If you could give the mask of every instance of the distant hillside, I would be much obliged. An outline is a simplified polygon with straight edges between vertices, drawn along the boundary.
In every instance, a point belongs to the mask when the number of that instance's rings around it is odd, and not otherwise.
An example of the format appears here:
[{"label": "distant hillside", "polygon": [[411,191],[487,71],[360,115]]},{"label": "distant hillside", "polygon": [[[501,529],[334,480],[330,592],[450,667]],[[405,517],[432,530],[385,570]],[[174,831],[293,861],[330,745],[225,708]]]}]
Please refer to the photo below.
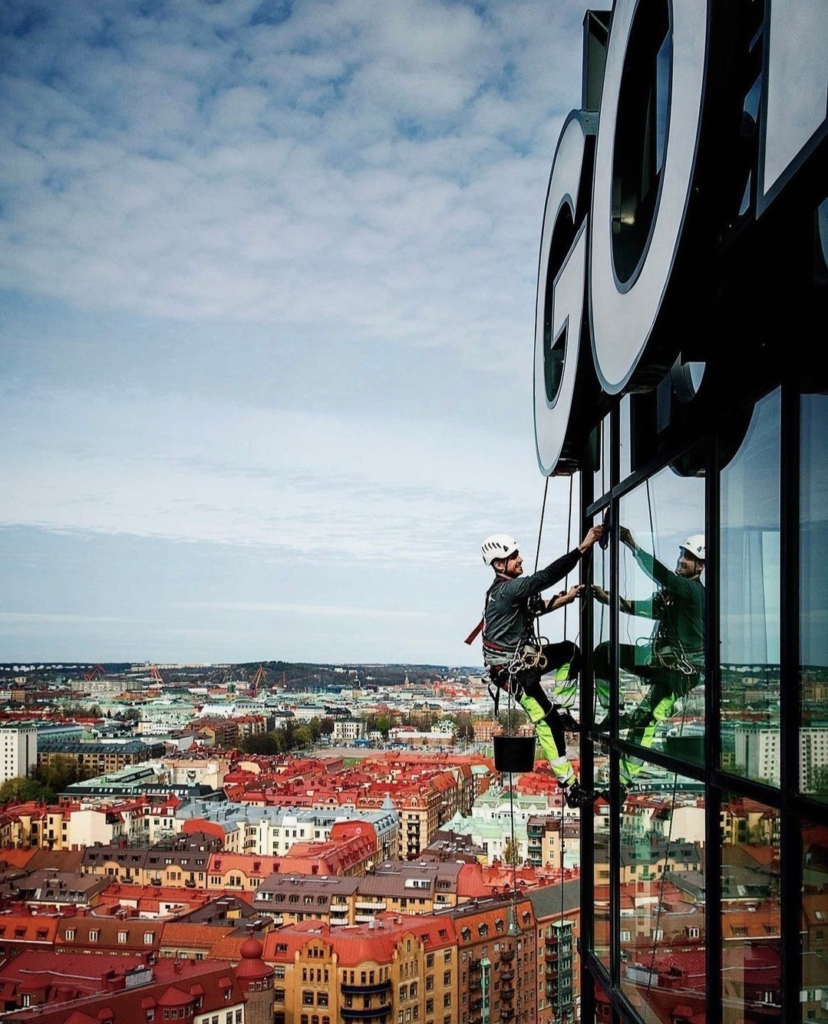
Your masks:
[{"label": "distant hillside", "polygon": [[215,665],[147,666],[124,663],[58,663],[0,664],[0,679],[24,681],[28,685],[52,685],[74,679],[93,678],[96,674],[108,677],[130,676],[142,678],[156,671],[166,687],[183,687],[221,685],[233,682],[247,684],[256,680],[260,690],[270,688],[308,691],[326,689],[378,688],[401,685],[407,680],[413,687],[459,675],[478,674],[479,668],[450,669],[445,666],[430,665],[350,663],[343,665],[312,663],[292,663],[278,660],[271,661]]}]

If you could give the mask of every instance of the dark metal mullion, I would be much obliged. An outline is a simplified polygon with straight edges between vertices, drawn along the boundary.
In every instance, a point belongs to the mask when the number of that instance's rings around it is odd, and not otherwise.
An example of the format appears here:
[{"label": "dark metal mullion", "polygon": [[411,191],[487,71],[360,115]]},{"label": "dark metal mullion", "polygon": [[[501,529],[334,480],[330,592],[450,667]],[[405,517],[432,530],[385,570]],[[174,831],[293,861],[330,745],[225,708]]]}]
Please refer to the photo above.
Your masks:
[{"label": "dark metal mullion", "polygon": [[707,1018],[710,1024],[719,1024],[722,1019],[722,993],[721,840],[721,823],[722,790],[714,781],[721,764],[721,676],[719,656],[720,652],[720,542],[720,456],[718,443],[713,443],[708,453],[708,469],[706,479],[705,531],[707,548],[715,554],[706,561],[706,586],[705,745],[705,949],[707,985]]},{"label": "dark metal mullion", "polygon": [[781,829],[780,840],[781,964],[782,1020],[796,1021],[800,1016],[801,966],[800,929],[802,884],[801,824],[796,812],[800,790],[799,735],[801,720],[801,696],[799,636],[800,540],[800,399],[798,387],[786,384],[782,388],[781,406],[780,559],[781,595],[780,681]]},{"label": "dark metal mullion", "polygon": [[[609,546],[610,564],[611,599],[608,607],[610,612],[610,654],[609,665],[610,687],[610,737],[617,738],[618,722],[618,669],[619,617],[618,613],[619,575],[618,566],[619,540],[619,500],[616,494],[618,487],[620,471],[620,400],[613,405],[610,431],[612,456],[610,467],[610,483],[613,496],[610,505],[610,521],[613,525]],[[620,992],[621,982],[620,947],[620,825],[622,818],[620,802],[619,763],[614,743],[610,742],[610,825],[609,848],[610,894],[610,973],[614,992]]]},{"label": "dark metal mullion", "polygon": [[[580,935],[582,965],[588,970],[582,970],[581,999],[581,1020],[595,1021],[594,979],[598,977],[594,947],[595,940],[594,915],[582,913]],[[593,658],[593,629],[594,609],[592,600],[585,600],[582,607],[581,636],[590,640],[582,643],[583,670],[580,689],[581,705],[581,723],[592,722],[592,710],[594,705]],[[594,741],[583,729],[580,737],[581,779],[594,781]],[[583,537],[589,520],[585,511],[592,501],[594,488],[592,472],[582,471],[580,475],[580,521]],[[581,872],[580,896],[582,908],[594,906],[594,871]],[[581,814],[581,835],[587,849],[594,849],[594,815],[589,811]],[[581,582],[589,584],[593,578],[593,562],[591,558],[586,572],[582,572]],[[562,812],[561,827],[564,817]]]},{"label": "dark metal mullion", "polygon": [[639,744],[632,743],[625,739],[619,738],[616,742],[617,749],[622,756],[638,758],[659,766],[669,773],[692,779],[699,782],[703,782],[706,774],[705,766],[693,764],[692,762],[679,760],[675,755],[667,754],[653,748],[644,747]]}]

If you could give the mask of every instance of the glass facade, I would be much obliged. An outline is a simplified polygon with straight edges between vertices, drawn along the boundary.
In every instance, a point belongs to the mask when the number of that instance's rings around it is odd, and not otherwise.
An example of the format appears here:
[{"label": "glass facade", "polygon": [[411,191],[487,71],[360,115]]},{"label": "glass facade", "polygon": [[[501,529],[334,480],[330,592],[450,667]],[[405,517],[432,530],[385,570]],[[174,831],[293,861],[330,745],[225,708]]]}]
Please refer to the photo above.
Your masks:
[{"label": "glass facade", "polygon": [[[828,432],[828,396],[785,385],[768,389],[743,408],[723,417],[690,449],[623,477],[620,459],[605,492],[583,506],[585,521],[611,523],[607,550],[595,549],[589,569],[590,684],[593,688],[593,723],[581,744],[584,764],[592,767],[593,785],[606,795],[585,818],[585,903],[593,907],[583,955],[594,985],[583,985],[585,1021],[747,1022],[828,1020],[828,634],[828,463],[823,448]],[[683,562],[693,544],[705,544],[703,566]]]},{"label": "glass facade", "polygon": [[722,768],[778,787],[780,759],[779,699],[780,673],[780,458],[781,395],[778,389],[756,405],[746,436],[733,459],[722,470],[720,476],[720,529],[718,554],[720,591]]}]

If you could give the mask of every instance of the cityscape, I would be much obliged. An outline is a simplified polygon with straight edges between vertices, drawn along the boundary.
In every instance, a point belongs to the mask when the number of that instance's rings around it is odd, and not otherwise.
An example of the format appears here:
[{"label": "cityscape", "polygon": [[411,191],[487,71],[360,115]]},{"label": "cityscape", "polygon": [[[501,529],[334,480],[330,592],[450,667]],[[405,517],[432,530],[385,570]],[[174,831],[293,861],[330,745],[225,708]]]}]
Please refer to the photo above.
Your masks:
[{"label": "cityscape", "polygon": [[[198,1024],[219,1020],[295,1022],[396,1019],[476,1024],[488,1019],[579,1020],[583,977],[575,951],[580,936],[581,814],[568,808],[546,763],[519,775],[497,771],[491,739],[511,726],[502,711],[498,721],[479,670],[387,665],[330,666],[271,662],[258,665],[1,665],[0,974],[6,1020],[127,1020],[178,1005]],[[623,803],[621,859],[623,983],[635,1005],[674,987],[697,1014],[704,1008],[704,914],[706,826],[702,786],[649,765]],[[757,802],[734,796],[719,823],[727,897],[725,929],[737,961],[750,941],[757,986],[779,977],[778,816]],[[775,761],[773,718],[764,694],[775,674],[733,665],[731,673],[752,678],[758,696],[728,721],[733,772],[742,773]],[[595,949],[609,950],[609,803],[595,803]],[[821,956],[828,903],[828,862],[812,859],[805,951]],[[822,779],[825,727],[811,720],[803,733],[803,778]],[[679,717],[687,737],[703,732],[703,721],[690,708]],[[622,693],[626,702],[639,696],[630,676]],[[525,716],[516,732],[532,734]],[[569,752],[577,764],[577,736]]]},{"label": "cityscape", "polygon": [[0,1024],[828,1024],[828,364],[817,355],[828,308],[828,3],[824,0],[608,0],[598,9],[574,0],[141,0],[5,0],[0,7],[0,451]]}]

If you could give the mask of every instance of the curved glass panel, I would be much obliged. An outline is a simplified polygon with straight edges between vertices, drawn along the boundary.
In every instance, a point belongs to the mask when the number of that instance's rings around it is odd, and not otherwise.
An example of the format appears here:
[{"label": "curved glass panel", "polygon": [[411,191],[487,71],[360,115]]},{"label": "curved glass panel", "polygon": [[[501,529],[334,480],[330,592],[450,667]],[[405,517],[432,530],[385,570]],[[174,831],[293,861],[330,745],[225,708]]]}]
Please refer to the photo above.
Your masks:
[{"label": "curved glass panel", "polygon": [[[642,747],[660,749],[693,762],[703,761],[704,719],[704,622],[705,592],[703,581],[705,484],[703,478],[679,476],[667,468],[623,498],[620,504],[619,545],[619,667],[617,680],[610,679],[608,643],[599,644],[593,656],[597,690],[601,682],[618,695],[620,709],[619,735]],[[622,783],[629,788],[637,783],[641,769],[631,758],[622,762]]]},{"label": "curved glass panel", "polygon": [[623,807],[621,826],[620,899],[619,934],[621,987],[642,1021],[672,1024],[678,1019],[704,1020],[706,1002],[704,884],[705,812],[699,784],[683,776],[671,774],[663,791],[646,795],[629,795]]},{"label": "curved glass panel", "polygon": [[825,994],[828,989],[828,826],[805,822],[802,826],[803,875],[802,914],[802,982],[801,1015],[802,1022],[819,1020],[825,1016]]},{"label": "curved glass panel", "polygon": [[828,801],[828,464],[825,457],[825,439],[828,434],[828,395],[804,395],[801,402],[800,575],[800,654],[801,692],[800,766],[802,791]]},{"label": "curved glass panel", "polygon": [[723,794],[720,819],[722,852],[721,879],[722,896],[721,911],[722,963],[721,990],[724,1020],[780,1020],[782,987],[780,942],[781,930],[779,862],[779,840],[781,816],[778,810],[736,794]]},{"label": "curved glass panel", "polygon": [[780,630],[780,394],[778,390],[758,403],[740,449],[721,474],[720,584],[722,768],[751,779],[778,786],[780,758],[779,712]]},{"label": "curved glass panel", "polygon": [[[610,903],[611,897],[610,874],[610,845],[611,823],[616,812],[605,800],[600,800],[593,806],[594,824],[594,840],[593,863],[594,878],[593,951],[609,972],[610,968]],[[605,743],[597,743],[594,750],[596,780],[608,780],[609,751]]]},{"label": "curved glass panel", "polygon": [[[610,627],[611,611],[608,598],[604,600],[604,595],[608,595],[610,590],[610,548],[608,543],[604,549],[599,545],[593,545],[591,567],[591,591],[594,598],[592,626],[593,642],[593,651],[607,651],[610,639]],[[594,675],[594,712],[593,719],[596,729],[606,732],[609,728],[610,716],[610,690],[607,671]],[[609,784],[608,770],[605,764],[601,769],[596,760],[596,778],[605,786]],[[597,516],[593,522],[594,526],[603,520]]]}]

